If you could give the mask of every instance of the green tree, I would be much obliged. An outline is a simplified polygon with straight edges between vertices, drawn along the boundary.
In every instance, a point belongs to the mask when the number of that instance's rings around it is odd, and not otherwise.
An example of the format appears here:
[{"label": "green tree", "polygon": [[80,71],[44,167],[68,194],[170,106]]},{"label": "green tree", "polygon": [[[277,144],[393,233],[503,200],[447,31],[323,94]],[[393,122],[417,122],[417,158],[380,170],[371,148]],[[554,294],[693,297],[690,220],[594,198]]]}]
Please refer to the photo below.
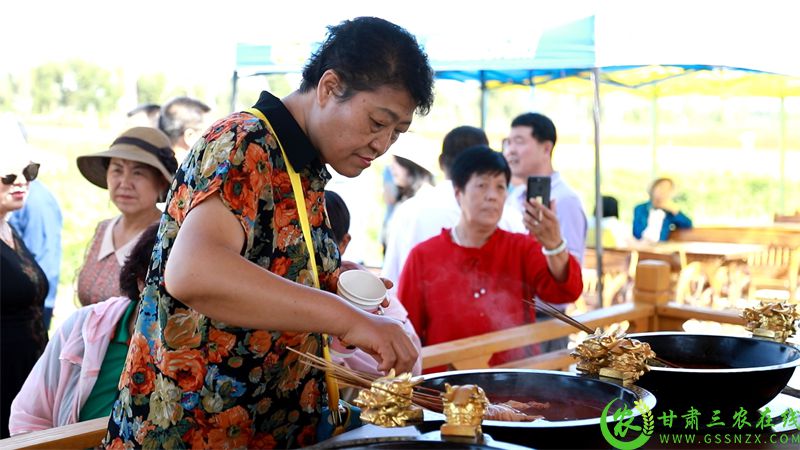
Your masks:
[{"label": "green tree", "polygon": [[58,107],[83,112],[93,109],[101,116],[105,116],[115,110],[123,90],[121,81],[116,74],[97,65],[81,60],[72,60],[65,63],[49,63],[36,67],[33,74],[33,108],[35,113],[47,113]]},{"label": "green tree", "polygon": [[12,110],[15,97],[20,94],[20,82],[10,73],[0,76],[0,110]]},{"label": "green tree", "polygon": [[141,75],[137,81],[137,100],[140,105],[149,103],[158,104],[162,101],[166,85],[166,79],[163,73],[155,73],[157,74]]},{"label": "green tree", "polygon": [[48,63],[38,66],[33,69],[32,96],[33,106],[33,112],[38,113],[47,113],[62,105],[62,86],[64,79],[64,69],[62,65],[58,63]]},{"label": "green tree", "polygon": [[94,64],[80,60],[72,60],[67,63],[62,90],[64,94],[64,106],[80,111],[87,111],[93,108],[103,117],[115,110],[123,91],[121,79],[112,72]]}]

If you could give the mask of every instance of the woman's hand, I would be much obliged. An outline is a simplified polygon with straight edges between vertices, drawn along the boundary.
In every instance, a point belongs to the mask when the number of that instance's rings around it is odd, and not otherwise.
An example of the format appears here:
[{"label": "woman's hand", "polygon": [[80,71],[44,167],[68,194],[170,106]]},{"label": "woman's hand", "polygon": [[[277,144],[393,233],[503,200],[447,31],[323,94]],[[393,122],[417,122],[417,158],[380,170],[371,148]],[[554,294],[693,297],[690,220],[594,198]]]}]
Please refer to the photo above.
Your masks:
[{"label": "woman's hand", "polygon": [[534,199],[528,199],[525,205],[525,213],[523,216],[523,223],[528,230],[545,249],[553,249],[557,247],[561,244],[562,240],[559,223],[555,211],[556,206],[555,200],[551,200],[551,205],[549,209]]},{"label": "woman's hand", "polygon": [[398,373],[410,372],[417,360],[419,355],[415,346],[404,330],[402,324],[397,320],[377,315],[361,314],[359,320],[351,324],[347,331],[338,338],[342,341],[354,345],[373,357],[379,362],[378,370],[386,372],[393,368]]},{"label": "woman's hand", "polygon": [[[543,250],[552,250],[556,249],[564,243],[560,230],[560,226],[555,211],[555,200],[551,200],[551,205],[549,209],[537,201],[530,198],[525,205],[526,209],[523,220],[526,227],[542,246]],[[564,249],[558,253],[546,255],[547,264],[549,270],[555,279],[560,282],[565,281],[568,275],[567,271],[569,260],[569,255],[568,250]]]}]

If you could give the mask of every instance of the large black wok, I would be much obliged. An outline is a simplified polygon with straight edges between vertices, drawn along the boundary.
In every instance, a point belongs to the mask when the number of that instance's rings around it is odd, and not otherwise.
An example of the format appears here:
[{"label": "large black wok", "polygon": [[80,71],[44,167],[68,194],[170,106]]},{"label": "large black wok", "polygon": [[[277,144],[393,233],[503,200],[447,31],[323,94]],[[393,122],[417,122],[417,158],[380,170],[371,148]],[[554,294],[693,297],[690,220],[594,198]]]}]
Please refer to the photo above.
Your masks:
[{"label": "large black wok", "polygon": [[472,443],[464,439],[458,440],[449,440],[443,439],[438,431],[434,431],[410,436],[387,436],[364,438],[348,439],[347,432],[340,437],[344,439],[324,441],[313,448],[331,450],[359,450],[363,449],[400,450],[488,450],[492,449],[507,450],[525,450],[529,448],[503,442],[498,442],[487,435],[481,443]]},{"label": "large black wok", "polygon": [[693,407],[703,414],[710,415],[714,409],[729,417],[730,413],[742,408],[752,414],[778,395],[787,384],[795,369],[800,363],[800,350],[793,346],[765,340],[743,337],[692,334],[677,332],[633,333],[630,337],[649,343],[658,356],[679,365],[679,369],[654,367],[638,380],[637,385],[652,392],[658,399],[660,412],[671,409],[679,416]]},{"label": "large black wok", "polygon": [[[641,397],[652,410],[657,400],[652,394],[635,386],[627,387],[596,379],[578,376],[572,373],[537,370],[477,370],[449,372],[426,375],[423,385],[444,391],[445,382],[453,385],[476,384],[483,388],[491,402],[500,402],[508,400],[550,402],[550,408],[539,412],[546,420],[530,422],[507,422],[487,420],[483,422],[483,430],[497,440],[538,448],[568,447],[573,448],[595,448],[608,445],[601,436],[600,417],[607,404],[615,399],[620,399],[610,411],[614,411],[624,403],[638,416],[633,403]],[[426,411],[425,422],[421,427],[425,431],[436,429],[443,423],[443,415]],[[615,422],[610,414],[607,418],[608,423]]]}]

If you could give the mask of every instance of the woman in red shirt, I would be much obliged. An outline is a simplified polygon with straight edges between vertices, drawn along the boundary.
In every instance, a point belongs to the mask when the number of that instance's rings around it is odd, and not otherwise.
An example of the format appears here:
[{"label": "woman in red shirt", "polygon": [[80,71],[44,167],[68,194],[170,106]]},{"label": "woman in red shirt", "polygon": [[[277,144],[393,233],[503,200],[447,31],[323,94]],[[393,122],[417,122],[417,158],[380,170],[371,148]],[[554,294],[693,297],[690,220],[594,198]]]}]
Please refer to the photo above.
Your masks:
[{"label": "woman in red shirt", "polygon": [[[581,265],[568,253],[555,213],[555,201],[549,209],[533,199],[528,201],[524,221],[530,235],[506,232],[497,227],[502,213],[511,171],[503,155],[483,145],[465,150],[454,163],[451,175],[457,200],[461,208],[461,219],[454,229],[443,229],[441,234],[420,244],[412,250],[400,277],[398,295],[424,345],[436,344],[534,322],[536,313],[522,301],[537,297],[550,303],[570,303],[582,293]],[[531,348],[521,348],[494,354],[488,363],[494,365],[531,355]],[[425,370],[432,373],[446,368],[438,367]]]}]

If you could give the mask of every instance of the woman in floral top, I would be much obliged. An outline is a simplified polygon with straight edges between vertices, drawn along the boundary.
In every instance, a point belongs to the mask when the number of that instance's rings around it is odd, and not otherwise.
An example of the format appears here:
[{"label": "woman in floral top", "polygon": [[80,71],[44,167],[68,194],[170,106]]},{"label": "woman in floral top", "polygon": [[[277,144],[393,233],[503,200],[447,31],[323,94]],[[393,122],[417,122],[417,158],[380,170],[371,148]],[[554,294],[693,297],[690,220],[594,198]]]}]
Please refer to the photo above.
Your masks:
[{"label": "woman in floral top", "polygon": [[[375,356],[382,369],[410,370],[418,354],[399,322],[353,308],[334,294],[341,260],[325,213],[324,186],[330,177],[325,165],[348,177],[355,177],[409,128],[415,110],[426,113],[432,102],[432,70],[414,38],[403,29],[378,18],[358,18],[330,28],[328,38],[307,64],[300,89],[281,100],[264,91],[256,106],[267,118],[271,127],[250,113],[235,113],[215,123],[193,148],[174,179],[160,227],[134,333],[104,445],[110,448],[290,448],[314,444],[323,404],[327,401],[324,374],[300,363],[289,348],[321,355],[321,333],[337,336]],[[322,290],[313,288],[313,275],[281,146],[301,179]]]}]

